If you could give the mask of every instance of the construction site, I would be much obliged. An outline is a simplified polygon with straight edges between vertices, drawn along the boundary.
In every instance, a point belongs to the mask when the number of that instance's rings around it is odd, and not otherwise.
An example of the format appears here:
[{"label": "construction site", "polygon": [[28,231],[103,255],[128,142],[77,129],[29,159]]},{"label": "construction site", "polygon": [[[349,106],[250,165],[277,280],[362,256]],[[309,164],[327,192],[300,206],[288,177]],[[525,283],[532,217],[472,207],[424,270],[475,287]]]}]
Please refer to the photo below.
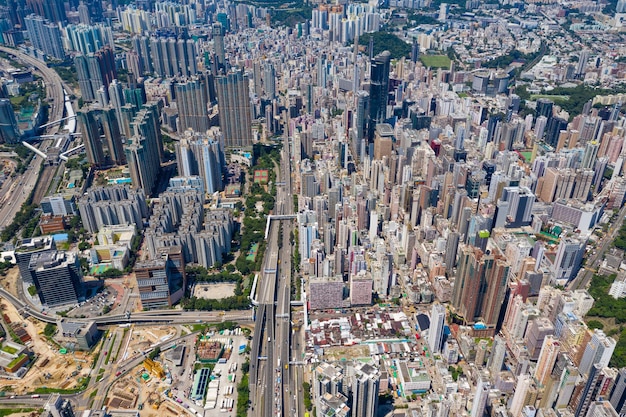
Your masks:
[{"label": "construction site", "polygon": [[147,358],[144,362],[112,385],[106,402],[107,408],[121,410],[130,410],[135,409],[140,410],[142,416],[176,416],[192,414],[180,404],[176,402],[170,390],[171,384],[171,376],[160,361]]},{"label": "construction site", "polygon": [[32,318],[24,319],[9,302],[0,302],[0,309],[4,326],[9,330],[8,338],[25,345],[32,354],[28,372],[20,379],[0,378],[0,391],[9,392],[16,395],[25,395],[47,387],[53,387],[68,390],[76,389],[82,385],[89,374],[93,358],[92,353],[81,351],[71,351],[58,344],[51,338],[44,335],[44,324]]}]

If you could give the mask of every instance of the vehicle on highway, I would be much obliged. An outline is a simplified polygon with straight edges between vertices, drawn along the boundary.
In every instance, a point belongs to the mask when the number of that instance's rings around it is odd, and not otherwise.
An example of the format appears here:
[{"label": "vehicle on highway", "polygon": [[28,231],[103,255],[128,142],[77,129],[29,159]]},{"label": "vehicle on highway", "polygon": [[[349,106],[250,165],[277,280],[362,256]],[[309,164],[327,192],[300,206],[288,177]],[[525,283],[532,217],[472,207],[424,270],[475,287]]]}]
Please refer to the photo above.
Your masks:
[{"label": "vehicle on highway", "polygon": [[38,394],[35,394],[31,395],[31,398],[40,398],[40,395]]}]

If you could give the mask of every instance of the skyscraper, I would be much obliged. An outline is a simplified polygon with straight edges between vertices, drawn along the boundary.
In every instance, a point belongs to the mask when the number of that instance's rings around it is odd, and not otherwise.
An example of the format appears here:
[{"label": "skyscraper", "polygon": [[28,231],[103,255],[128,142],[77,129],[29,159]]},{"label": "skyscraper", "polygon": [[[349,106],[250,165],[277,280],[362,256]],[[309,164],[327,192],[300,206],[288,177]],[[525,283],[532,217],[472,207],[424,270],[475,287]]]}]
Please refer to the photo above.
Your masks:
[{"label": "skyscraper", "polygon": [[546,385],[557,359],[560,349],[560,342],[553,336],[549,335],[544,339],[535,370],[534,377],[537,382],[542,386]]},{"label": "skyscraper", "polygon": [[45,19],[39,16],[33,14],[25,18],[26,28],[33,47],[50,56],[61,60],[65,58],[65,52],[64,50],[60,31],[58,26],[49,22]]},{"label": "skyscraper", "polygon": [[439,304],[433,304],[431,311],[430,323],[428,340],[428,344],[430,349],[433,354],[441,351],[443,340],[445,320],[446,311],[443,305]]},{"label": "skyscraper", "polygon": [[360,364],[355,369],[352,387],[352,417],[375,417],[378,406],[378,396],[380,377],[377,369],[367,364]]},{"label": "skyscraper", "polygon": [[[390,51],[384,51],[372,59],[370,73],[370,122],[374,125],[385,121],[387,112],[387,104],[389,88],[390,58]],[[373,134],[373,125],[369,129]]]},{"label": "skyscraper", "polygon": [[553,265],[553,274],[557,280],[565,281],[569,281],[576,277],[580,269],[586,246],[586,240],[572,237],[561,238]]},{"label": "skyscraper", "polygon": [[240,70],[234,70],[225,75],[216,77],[216,82],[220,122],[220,126],[224,137],[224,143],[225,147],[248,147],[252,145],[253,138],[252,131],[252,109],[249,97],[249,92],[248,77]]},{"label": "skyscraper", "polygon": [[218,74],[220,72],[226,72],[225,52],[224,47],[224,39],[225,29],[221,23],[214,23],[212,29],[212,34],[214,45],[215,52],[214,65],[214,74]]},{"label": "skyscraper", "polygon": [[205,133],[210,127],[210,123],[207,105],[209,101],[208,86],[209,81],[205,75],[200,75],[181,83],[177,83],[175,88],[176,94],[176,100],[179,111],[178,129],[181,134],[189,128],[196,132]]},{"label": "skyscraper", "polygon": [[186,136],[180,139],[176,144],[176,150],[178,170],[180,176],[193,176],[197,175],[202,178],[204,185],[204,189],[207,194],[211,194],[222,189],[222,175],[225,164],[223,152],[218,141],[203,135],[197,135],[191,136],[187,130]]},{"label": "skyscraper", "polygon": [[520,417],[522,414],[522,409],[528,405],[534,405],[535,401],[537,398],[537,390],[533,383],[532,378],[528,375],[520,375],[518,377],[514,395],[511,400],[510,407],[510,412],[513,417]]},{"label": "skyscraper", "polygon": [[266,97],[270,99],[275,98],[276,92],[276,79],[275,70],[273,65],[271,62],[265,64],[264,68],[263,79],[263,83]]},{"label": "skyscraper", "polygon": [[147,195],[151,194],[157,182],[157,179],[160,168],[159,145],[159,133],[155,126],[155,116],[154,112],[144,108],[137,115],[133,123],[134,135],[128,139],[125,148],[126,157],[133,185],[144,190]]},{"label": "skyscraper", "polygon": [[616,380],[615,385],[610,397],[610,402],[615,410],[621,415],[626,412],[626,368],[620,369]]},{"label": "skyscraper", "polygon": [[27,7],[34,13],[51,21],[52,22],[66,22],[66,17],[64,5],[64,0],[26,0]]},{"label": "skyscraper", "polygon": [[[482,322],[488,329],[496,327],[504,299],[509,271],[509,266],[497,248],[488,249],[484,252],[475,246],[464,245],[461,250],[459,256],[456,279],[454,289],[452,303],[458,314],[463,317],[466,323],[471,324]],[[498,251],[497,255],[492,251]]]},{"label": "skyscraper", "polygon": [[94,54],[81,55],[76,56],[74,60],[79,86],[82,94],[82,98],[86,101],[92,101],[96,100],[98,96],[97,92],[103,85],[106,91],[109,85],[117,76],[114,53],[110,46],[105,46]]},{"label": "skyscraper", "polygon": [[608,365],[616,346],[616,342],[613,338],[608,336],[600,329],[595,329],[592,336],[585,349],[579,366],[580,374],[588,374],[594,364],[598,364],[604,367]]},{"label": "skyscraper", "polygon": [[134,270],[137,280],[138,287],[142,308],[147,309],[166,307],[170,307],[182,298],[186,286],[185,263],[180,246],[171,246],[166,248],[159,248],[158,255],[154,260],[141,261],[136,264]]},{"label": "skyscraper", "polygon": [[97,167],[101,167],[108,166],[112,164],[122,165],[126,163],[121,136],[117,119],[115,109],[111,108],[103,109],[96,109],[92,108],[79,111],[77,114],[77,120],[81,127],[81,131],[84,132],[83,141],[89,163]]},{"label": "skyscraper", "polygon": [[20,136],[16,117],[10,100],[5,98],[0,98],[0,143],[8,143],[12,144],[17,142]]},{"label": "skyscraper", "polygon": [[578,398],[578,404],[575,409],[574,416],[577,417],[585,417],[592,402],[596,400],[598,393],[603,385],[606,376],[605,373],[610,369],[604,369],[602,365],[598,364],[594,364],[591,368],[585,385]]},{"label": "skyscraper", "polygon": [[476,389],[474,395],[472,408],[470,416],[473,417],[481,417],[485,414],[486,406],[491,386],[489,382],[480,377],[477,383]]},{"label": "skyscraper", "polygon": [[90,25],[81,24],[79,25],[68,25],[65,30],[69,48],[85,55],[96,52],[106,45],[114,46],[112,30],[110,27],[100,24],[92,26]]}]

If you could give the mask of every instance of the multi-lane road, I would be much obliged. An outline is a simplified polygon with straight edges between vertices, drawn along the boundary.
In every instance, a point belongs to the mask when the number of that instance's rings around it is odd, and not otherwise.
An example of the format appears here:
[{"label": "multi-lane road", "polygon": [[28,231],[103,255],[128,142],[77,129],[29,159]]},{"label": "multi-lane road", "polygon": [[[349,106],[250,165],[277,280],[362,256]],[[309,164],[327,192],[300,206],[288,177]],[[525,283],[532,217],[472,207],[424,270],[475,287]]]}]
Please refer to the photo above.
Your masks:
[{"label": "multi-lane road", "polygon": [[[51,178],[45,178],[44,183],[38,184],[41,164],[45,162],[41,157],[36,155],[31,161],[25,174],[16,180],[15,185],[10,183],[3,186],[7,199],[2,204],[0,210],[0,230],[12,222],[14,217],[35,187],[39,186],[44,192],[48,189]],[[63,82],[58,74],[44,63],[18,50],[0,46],[0,52],[8,54],[25,64],[35,68],[41,75],[46,87],[46,98],[50,105],[49,120],[58,120],[62,118],[65,110],[65,95],[63,89]],[[46,128],[46,134],[56,134],[60,127],[57,123]],[[40,143],[40,149],[45,149],[52,143],[51,139]]]},{"label": "multi-lane road", "polygon": [[[199,321],[206,322],[219,322],[228,321],[247,322],[253,319],[251,310],[215,311],[208,311],[204,312],[198,311],[180,311],[168,309],[166,310],[154,310],[132,313],[131,315],[121,314],[110,315],[84,319],[78,318],[71,319],[74,321],[93,321],[99,326],[136,323],[149,323],[180,324],[191,323]],[[0,296],[13,304],[18,311],[24,316],[31,316],[43,322],[55,324],[59,318],[55,316],[43,314],[31,306],[25,303],[4,289],[0,288]]]},{"label": "multi-lane road", "polygon": [[[291,292],[292,276],[291,271],[292,247],[290,238],[293,227],[291,220],[273,220],[270,225],[267,248],[257,295],[259,303],[252,346],[250,386],[253,403],[252,415],[264,417],[288,415],[294,415],[300,408],[298,404],[298,389],[296,381],[302,381],[294,367],[289,365],[292,358],[291,321]],[[280,168],[280,184],[277,188],[275,215],[291,215],[293,211],[291,177],[291,161],[288,137],[285,135]]]},{"label": "multi-lane road", "polygon": [[604,258],[604,255],[619,232],[626,215],[626,204],[619,211],[616,217],[616,222],[610,225],[608,232],[602,237],[595,249],[595,253],[588,257],[587,263],[583,269],[581,269],[577,277],[568,284],[568,289],[574,290],[587,288],[593,275],[597,272]]}]

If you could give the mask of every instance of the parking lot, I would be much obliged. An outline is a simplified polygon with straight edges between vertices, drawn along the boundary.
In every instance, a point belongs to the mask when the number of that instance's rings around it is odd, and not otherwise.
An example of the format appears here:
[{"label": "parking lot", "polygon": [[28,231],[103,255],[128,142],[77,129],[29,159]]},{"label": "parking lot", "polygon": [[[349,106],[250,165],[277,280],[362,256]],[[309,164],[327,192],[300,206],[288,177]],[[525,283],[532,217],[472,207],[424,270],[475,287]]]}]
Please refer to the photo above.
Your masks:
[{"label": "parking lot", "polygon": [[117,291],[111,287],[106,287],[104,290],[83,302],[77,307],[68,312],[69,317],[83,318],[86,317],[95,317],[106,314],[107,310],[113,309],[116,305],[116,301],[118,297]]}]

